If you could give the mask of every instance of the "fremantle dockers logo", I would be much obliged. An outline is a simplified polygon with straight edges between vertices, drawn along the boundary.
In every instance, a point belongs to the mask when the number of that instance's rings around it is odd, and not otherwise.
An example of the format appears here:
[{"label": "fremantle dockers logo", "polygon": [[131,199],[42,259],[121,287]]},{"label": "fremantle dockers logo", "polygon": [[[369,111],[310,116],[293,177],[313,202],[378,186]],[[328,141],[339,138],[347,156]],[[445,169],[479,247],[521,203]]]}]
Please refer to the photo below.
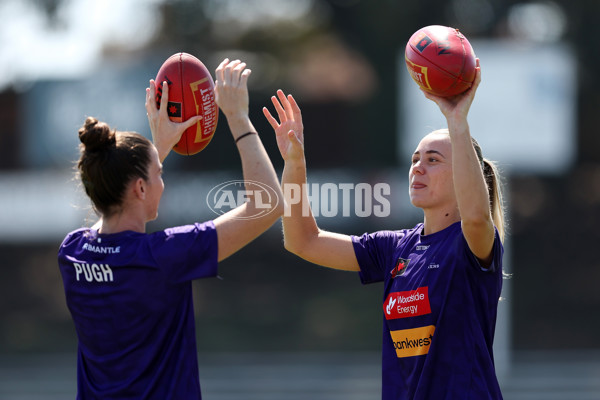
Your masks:
[{"label": "fremantle dockers logo", "polygon": [[395,268],[391,271],[392,278],[403,275],[406,270],[407,266],[409,265],[410,259],[406,259],[400,258],[397,261]]}]

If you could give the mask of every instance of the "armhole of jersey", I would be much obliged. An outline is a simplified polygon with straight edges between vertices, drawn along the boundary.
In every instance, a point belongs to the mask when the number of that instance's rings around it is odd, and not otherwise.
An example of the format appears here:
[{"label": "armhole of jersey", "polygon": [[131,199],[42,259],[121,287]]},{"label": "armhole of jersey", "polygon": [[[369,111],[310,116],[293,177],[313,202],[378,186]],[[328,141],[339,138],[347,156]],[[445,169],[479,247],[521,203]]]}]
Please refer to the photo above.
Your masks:
[{"label": "armhole of jersey", "polygon": [[486,273],[490,273],[495,272],[497,268],[497,264],[496,260],[497,256],[496,251],[498,251],[497,246],[496,240],[500,240],[496,230],[495,229],[495,234],[492,249],[492,261],[489,267],[485,267],[481,265],[481,261],[477,258],[468,246],[468,242],[467,244],[463,234],[463,238],[467,247],[467,250],[481,271]]}]

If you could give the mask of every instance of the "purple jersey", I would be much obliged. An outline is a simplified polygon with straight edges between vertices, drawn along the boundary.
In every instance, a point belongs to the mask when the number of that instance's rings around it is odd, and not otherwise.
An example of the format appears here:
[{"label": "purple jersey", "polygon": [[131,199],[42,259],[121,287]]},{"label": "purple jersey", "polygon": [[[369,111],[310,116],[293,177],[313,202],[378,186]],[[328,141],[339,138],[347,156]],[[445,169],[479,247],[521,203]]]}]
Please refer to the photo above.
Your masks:
[{"label": "purple jersey", "polygon": [[172,228],[150,234],[127,231],[114,234],[100,234],[95,230],[86,227],[67,234],[59,250],[58,259],[64,285],[67,305],[71,313],[79,340],[77,375],[79,399],[201,399],[200,393],[191,280],[217,276],[217,235],[213,221],[204,223]]},{"label": "purple jersey", "polygon": [[382,358],[382,400],[469,399],[503,399],[495,373],[492,348],[498,304],[502,286],[502,244],[497,233],[494,241],[492,266],[484,270],[468,247],[461,229],[461,223],[457,222],[443,230],[430,235],[421,235],[423,224],[418,224],[415,228],[398,231],[384,231],[352,237],[355,252],[360,268],[359,274],[363,284],[384,281],[383,312],[384,320]]}]

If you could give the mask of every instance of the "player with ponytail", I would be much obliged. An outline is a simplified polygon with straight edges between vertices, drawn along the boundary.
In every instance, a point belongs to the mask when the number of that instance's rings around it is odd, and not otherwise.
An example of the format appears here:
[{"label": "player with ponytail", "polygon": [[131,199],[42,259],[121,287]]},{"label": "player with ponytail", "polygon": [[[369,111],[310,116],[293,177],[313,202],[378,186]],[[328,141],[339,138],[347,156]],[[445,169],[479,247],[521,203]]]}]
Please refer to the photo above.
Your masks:
[{"label": "player with ponytail", "polygon": [[[502,268],[504,220],[498,172],[492,163],[485,159],[478,144],[471,137],[467,116],[481,78],[478,60],[474,85],[462,94],[448,98],[425,93],[425,97],[437,103],[447,122],[449,128],[432,132],[422,139],[413,153],[409,175],[409,192],[411,203],[423,211],[424,220],[413,228],[367,233],[355,236],[325,231],[319,228],[312,214],[305,215],[303,208],[308,202],[307,192],[302,192],[303,200],[286,199],[290,207],[282,216],[285,248],[312,263],[336,269],[357,272],[363,284],[383,281],[383,304],[376,307],[383,314],[384,328],[382,358],[382,400],[451,399],[499,400],[502,396],[495,372],[492,349],[498,304],[502,287]],[[285,162],[282,181],[284,195],[290,195],[285,185],[306,188],[306,160],[304,154],[304,132],[300,108],[293,97],[279,91],[272,99],[277,115],[277,119],[265,108],[263,112],[275,131],[280,152]]]}]

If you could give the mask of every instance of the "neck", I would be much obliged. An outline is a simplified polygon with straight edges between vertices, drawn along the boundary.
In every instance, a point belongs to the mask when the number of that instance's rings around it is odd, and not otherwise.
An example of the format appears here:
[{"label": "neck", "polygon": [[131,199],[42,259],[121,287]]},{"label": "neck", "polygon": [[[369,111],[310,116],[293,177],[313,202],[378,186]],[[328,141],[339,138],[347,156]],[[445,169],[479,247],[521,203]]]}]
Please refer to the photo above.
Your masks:
[{"label": "neck", "polygon": [[460,215],[457,208],[452,210],[424,210],[424,227],[423,234],[427,235],[435,233],[440,231],[446,228],[456,222],[461,221]]},{"label": "neck", "polygon": [[106,234],[110,234],[117,233],[125,231],[132,231],[136,232],[145,233],[146,229],[146,223],[141,219],[137,218],[133,218],[125,213],[120,213],[114,214],[108,217],[103,217],[99,230],[99,233]]}]

